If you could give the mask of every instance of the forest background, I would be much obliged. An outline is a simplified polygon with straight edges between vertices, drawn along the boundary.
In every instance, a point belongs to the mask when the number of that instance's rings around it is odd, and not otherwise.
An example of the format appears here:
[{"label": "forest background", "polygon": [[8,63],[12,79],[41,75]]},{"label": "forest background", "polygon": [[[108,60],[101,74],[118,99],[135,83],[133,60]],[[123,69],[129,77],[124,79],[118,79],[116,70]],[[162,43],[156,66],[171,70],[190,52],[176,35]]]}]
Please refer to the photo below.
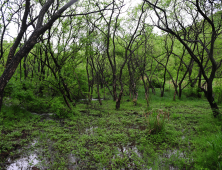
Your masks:
[{"label": "forest background", "polygon": [[[220,108],[222,101],[222,84],[221,73],[222,51],[222,39],[221,30],[222,22],[221,1],[205,0],[191,0],[187,1],[179,0],[144,0],[135,4],[130,1],[116,0],[105,1],[101,0],[95,1],[86,0],[80,1],[75,0],[67,1],[21,0],[17,1],[5,0],[0,3],[1,18],[0,23],[0,70],[1,74],[0,81],[0,99],[2,134],[7,122],[8,107],[18,107],[30,112],[41,113],[53,113],[55,117],[61,120],[69,119],[79,115],[78,105],[86,104],[88,108],[94,109],[94,103],[98,102],[100,109],[107,106],[107,102],[112,102],[112,111],[121,111],[121,106],[130,101],[131,110],[135,110],[135,107],[141,107],[147,113],[152,112],[152,103],[162,101],[164,97],[173,102],[187,100],[194,100],[202,101],[212,110],[207,113],[217,121],[221,118]],[[170,115],[167,111],[157,111],[155,127],[150,127],[148,134],[159,133],[158,126],[158,116],[163,115],[163,120]],[[221,153],[217,153],[216,167],[219,167],[221,160]],[[12,36],[11,29],[18,32]],[[4,148],[1,153],[5,153]]]}]

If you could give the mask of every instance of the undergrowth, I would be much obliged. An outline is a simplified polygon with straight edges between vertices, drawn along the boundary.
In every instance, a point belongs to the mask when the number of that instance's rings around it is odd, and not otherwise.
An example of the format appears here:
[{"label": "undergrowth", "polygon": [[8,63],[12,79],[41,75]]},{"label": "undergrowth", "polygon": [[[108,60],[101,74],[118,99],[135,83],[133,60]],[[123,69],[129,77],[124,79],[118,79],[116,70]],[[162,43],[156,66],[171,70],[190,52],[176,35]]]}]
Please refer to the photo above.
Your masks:
[{"label": "undergrowth", "polygon": [[68,111],[61,99],[55,97],[51,101],[53,108],[54,116],[50,117],[45,117],[28,112],[16,99],[10,99],[5,100],[5,104],[0,114],[0,124],[1,136],[0,138],[1,160],[0,164],[5,166],[9,156],[13,160],[14,155],[30,154],[37,153],[39,163],[36,165],[30,164],[30,168],[33,167],[52,169],[67,169],[71,168],[82,169],[125,169],[129,168],[134,169],[168,169],[172,168],[177,169],[220,169],[222,161],[221,142],[222,144],[221,120],[213,118],[209,104],[203,99],[194,99],[190,101],[186,96],[180,100],[173,101],[173,95],[170,90],[166,92],[164,98],[156,97],[160,94],[156,89],[156,95],[151,96],[151,102],[149,108],[141,93],[139,95],[136,106],[132,101],[128,101],[128,96],[124,96],[119,110],[115,110],[115,102],[111,100],[102,101],[102,107],[97,101],[93,101],[89,104],[82,103],[78,103],[72,111]]}]

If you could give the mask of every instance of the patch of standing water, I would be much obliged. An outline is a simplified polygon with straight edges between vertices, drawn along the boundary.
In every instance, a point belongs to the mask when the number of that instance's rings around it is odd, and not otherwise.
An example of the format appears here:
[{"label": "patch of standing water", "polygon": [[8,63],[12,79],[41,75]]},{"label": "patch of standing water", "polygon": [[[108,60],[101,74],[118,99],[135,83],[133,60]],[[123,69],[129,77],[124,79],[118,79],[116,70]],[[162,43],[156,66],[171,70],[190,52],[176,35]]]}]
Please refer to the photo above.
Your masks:
[{"label": "patch of standing water", "polygon": [[34,115],[49,116],[52,116],[54,114],[52,113],[44,113],[38,114],[40,113],[30,113]]},{"label": "patch of standing water", "polygon": [[[20,158],[14,161],[14,163],[10,164],[7,168],[7,170],[14,170],[29,169],[33,167],[31,166],[34,166],[38,164],[40,162],[37,159],[37,155],[35,154],[34,154],[27,156],[23,156]],[[9,162],[11,162],[10,158],[8,161]]]},{"label": "patch of standing water", "polygon": [[[100,99],[93,98],[90,100],[94,101],[98,101]],[[82,101],[88,101],[90,99],[79,99]],[[102,97],[100,100],[104,100]]]},{"label": "patch of standing water", "polygon": [[[179,170],[179,168],[172,165],[168,165],[164,163],[165,161],[164,157],[165,158],[170,159],[170,158],[174,159],[173,157],[181,158],[185,158],[186,160],[186,156],[185,153],[180,151],[176,149],[174,150],[167,150],[161,155],[158,156],[160,157],[156,160],[154,162],[153,166],[151,168],[147,168],[147,170],[154,170],[158,168],[158,169],[165,170],[165,169],[170,170]],[[143,160],[143,154],[137,149],[136,145],[131,145],[133,144],[125,146],[119,145],[120,146],[116,149],[118,150],[118,154],[114,155],[113,158],[114,159],[117,157],[115,156],[123,158],[126,156],[131,159],[133,154],[139,158],[142,158]],[[146,165],[144,163],[143,168],[145,169]],[[131,164],[134,166],[134,163]],[[130,167],[127,168],[130,169]]]},{"label": "patch of standing water", "polygon": [[[14,170],[29,169],[33,167],[31,166],[37,165],[39,162],[37,158],[38,157],[36,153],[30,154],[26,153],[22,153],[20,157],[15,159],[11,158],[8,159],[8,163],[11,164],[5,169],[10,170]],[[30,144],[27,148],[29,148],[34,147],[37,141],[36,140]],[[22,149],[19,149],[18,152],[21,153],[22,151]]]},{"label": "patch of standing water", "polygon": [[[131,145],[125,146],[126,147],[119,145],[121,146],[117,148],[119,152],[120,153],[116,155],[122,157],[124,157],[123,153],[124,154],[130,157],[131,156],[133,152],[139,157],[142,158],[142,155],[138,150],[136,146],[129,146]],[[115,158],[115,155],[114,156]]]},{"label": "patch of standing water", "polygon": [[180,158],[186,158],[186,157],[185,153],[182,152],[176,149],[174,150],[167,150],[166,153],[163,154],[163,157],[168,158],[170,158],[174,155]]},{"label": "patch of standing water", "polygon": [[[166,150],[165,154],[164,152],[160,157],[159,155],[159,160],[155,163],[160,162],[158,163],[159,165],[159,169],[163,169],[163,170],[167,169],[168,170],[179,170],[179,168],[175,166],[171,165],[166,165],[168,164],[164,163],[164,158],[171,159],[175,159],[172,157],[181,158],[186,158],[186,154],[185,153],[180,151],[180,150],[175,149],[173,150]],[[153,168],[149,169],[152,170],[152,169]]]},{"label": "patch of standing water", "polygon": [[[40,162],[39,156],[43,154],[44,151],[42,147],[38,148],[37,149],[35,145],[38,141],[36,140],[33,142],[28,146],[18,150],[18,152],[21,156],[14,159],[12,158],[14,157],[9,158],[7,162],[8,166],[6,166],[6,170],[30,170],[34,168],[34,167],[37,169],[48,169],[51,162],[52,160],[53,162],[53,158],[50,159],[50,161],[47,157],[43,157]],[[70,170],[76,169],[78,165],[77,163],[79,159],[75,157],[76,156],[71,153],[69,153],[67,158],[68,158],[67,166],[66,167]],[[33,147],[34,149],[35,147],[34,151],[31,151]],[[44,161],[44,165],[43,163]]]},{"label": "patch of standing water", "polygon": [[41,116],[42,119],[47,120],[52,120],[52,115],[53,117],[54,113],[40,113],[42,114],[38,113],[31,112],[32,115],[36,115]]}]

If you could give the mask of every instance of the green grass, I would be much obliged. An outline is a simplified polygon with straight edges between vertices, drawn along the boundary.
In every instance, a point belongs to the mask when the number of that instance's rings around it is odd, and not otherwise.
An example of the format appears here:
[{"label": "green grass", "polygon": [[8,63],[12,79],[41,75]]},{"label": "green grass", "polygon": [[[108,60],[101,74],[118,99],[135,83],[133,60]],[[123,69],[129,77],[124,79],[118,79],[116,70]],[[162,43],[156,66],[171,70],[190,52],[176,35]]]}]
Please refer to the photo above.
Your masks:
[{"label": "green grass", "polygon": [[[0,127],[1,131],[0,142],[1,155],[8,153],[11,157],[17,153],[19,148],[25,152],[29,152],[37,150],[38,158],[41,162],[40,166],[44,166],[48,169],[67,169],[72,165],[79,169],[119,169],[123,168],[142,169],[168,169],[172,167],[180,169],[219,169],[222,165],[222,145],[221,120],[213,118],[211,110],[207,101],[203,99],[192,99],[184,97],[180,100],[173,101],[173,92],[167,91],[165,97],[160,98],[158,89],[156,96],[152,95],[149,108],[147,108],[142,89],[139,93],[138,103],[135,107],[132,101],[127,102],[128,96],[124,96],[123,101],[119,110],[115,110],[115,102],[111,100],[104,100],[101,107],[97,101],[93,101],[90,106],[82,103],[77,103],[75,110],[68,118],[61,119],[55,118],[51,120],[41,118],[40,116],[33,115],[16,106],[3,107],[0,118],[1,122]],[[165,113],[169,113],[169,118],[162,115],[157,119],[158,112],[161,108]],[[35,139],[36,142],[31,151],[25,146]],[[70,163],[70,154],[75,155],[76,161]],[[5,159],[1,159],[0,163],[4,163]],[[159,130],[151,130],[159,128]]]}]

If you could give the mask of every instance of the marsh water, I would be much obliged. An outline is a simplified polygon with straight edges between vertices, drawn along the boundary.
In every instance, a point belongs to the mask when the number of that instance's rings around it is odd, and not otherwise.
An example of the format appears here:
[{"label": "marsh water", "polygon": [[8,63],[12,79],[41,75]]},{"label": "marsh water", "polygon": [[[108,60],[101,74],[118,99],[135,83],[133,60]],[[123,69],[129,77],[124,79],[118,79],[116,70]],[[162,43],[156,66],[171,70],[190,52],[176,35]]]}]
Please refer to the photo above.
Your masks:
[{"label": "marsh water", "polygon": [[[27,150],[35,145],[37,141],[33,141],[27,148],[24,148],[25,152],[22,149],[18,151],[22,154],[18,157],[13,159],[14,158],[10,158],[8,159],[8,163],[9,165],[5,168],[8,170],[27,170],[32,169],[37,170],[39,169],[44,170],[50,168],[51,161],[53,161],[53,157],[51,160],[44,158],[40,161],[40,157],[39,159],[38,155],[42,155],[44,151],[41,147],[31,152]],[[131,146],[127,145],[129,146],[122,146],[118,147],[119,154],[116,155],[123,157],[124,155],[131,156],[132,152],[136,153],[139,157],[142,157],[142,155],[138,150],[136,146]],[[73,170],[81,168],[81,164],[79,160],[74,154],[70,153],[67,157],[68,158],[66,168],[69,170]],[[164,157],[170,158],[173,155],[178,155],[178,153],[180,157],[185,157],[185,155],[177,150],[167,150],[164,154],[159,156],[160,160]],[[161,169],[165,169],[176,170],[179,168],[169,165],[162,165]],[[128,170],[131,167],[127,167]],[[112,157],[115,158],[115,155]],[[148,169],[152,170],[153,168]]]},{"label": "marsh water", "polygon": [[[44,152],[44,149],[40,147],[37,148],[33,150],[32,147],[36,148],[35,147],[35,144],[38,142],[35,140],[27,147],[19,150],[20,154],[20,156],[14,159],[13,158],[9,158],[8,160],[8,164],[9,164],[6,169],[9,170],[27,170],[32,169],[37,170],[39,169],[44,170],[50,168],[50,165],[53,160],[53,158],[49,159],[45,157],[46,158],[42,157],[40,162],[40,155],[42,156]],[[68,157],[68,163],[66,167],[70,170],[75,169],[76,169],[77,165],[77,161],[78,159],[73,154],[69,154]],[[29,151],[32,150],[31,152]]]},{"label": "marsh water", "polygon": [[[39,170],[51,169],[51,165],[55,160],[53,157],[43,156],[46,155],[45,150],[43,146],[41,146],[41,142],[39,139],[35,139],[25,147],[18,149],[17,156],[12,156],[7,160],[7,164],[6,169],[9,170]],[[139,151],[136,145],[131,143],[132,144],[124,145],[120,144],[116,146],[119,153],[115,155],[113,155],[113,159],[115,159],[115,156],[121,157],[125,157],[126,156],[130,158],[133,154],[136,154],[139,158],[143,158],[143,154]],[[71,152],[67,155],[66,156],[67,160],[65,160],[65,167],[69,170],[81,169],[84,164],[84,161],[82,161]],[[166,150],[166,152],[160,155],[159,156],[159,160],[156,161],[160,162],[164,158],[171,158],[173,155],[181,157],[186,158],[185,154],[177,150]],[[94,127],[86,128],[83,134],[92,135],[94,135],[94,131],[99,127],[96,126]],[[169,165],[165,165],[163,163],[161,169],[165,169],[176,170],[179,168]],[[56,155],[56,151],[49,147],[52,145],[51,141],[48,141],[49,145],[48,146],[50,155]],[[44,114],[43,116],[49,119],[50,119],[51,114]],[[121,169],[131,169],[129,164],[129,166],[127,167]],[[157,169],[155,168],[151,168],[148,170]],[[135,164],[133,163],[133,161],[131,165]],[[155,161],[154,164],[155,166]]]},{"label": "marsh water", "polygon": [[[10,156],[7,160],[5,167],[8,170],[39,170],[52,169],[51,165],[55,163],[58,159],[59,153],[52,147],[53,143],[49,138],[43,145],[43,141],[40,138],[36,138],[24,147],[17,149],[15,156]],[[139,158],[143,160],[143,153],[140,152],[135,142],[131,142],[133,143],[123,144],[119,143],[115,146],[117,151],[117,153],[113,155],[112,159],[115,159],[116,156],[122,158],[127,157],[130,161],[130,158],[134,155]],[[172,150],[169,149],[164,151],[164,153],[159,154],[158,159],[153,162],[153,168],[149,168],[148,170],[156,169],[156,165],[158,165],[160,169],[166,169],[175,170],[180,169],[175,166],[171,165],[165,165],[163,160],[167,158],[169,159],[173,156],[182,158],[186,159],[186,154],[176,149]],[[64,163],[64,167],[69,170],[80,169],[84,167],[86,160],[82,160],[78,157],[70,150],[70,153],[66,153],[66,155],[60,155],[65,158]],[[96,129],[97,131],[98,126],[92,126],[81,130],[81,135],[88,135],[92,136],[96,134]],[[31,113],[34,115],[40,115],[42,120],[54,120],[53,113],[44,113],[40,114],[36,113]],[[135,169],[130,167],[131,165],[135,167],[134,161],[126,167],[121,169]],[[182,140],[185,140],[186,136],[182,135]],[[147,169],[144,163],[144,169]],[[106,169],[105,167],[101,169]],[[55,158],[56,156],[57,154],[57,158]],[[93,99],[96,100],[98,99]]]}]

